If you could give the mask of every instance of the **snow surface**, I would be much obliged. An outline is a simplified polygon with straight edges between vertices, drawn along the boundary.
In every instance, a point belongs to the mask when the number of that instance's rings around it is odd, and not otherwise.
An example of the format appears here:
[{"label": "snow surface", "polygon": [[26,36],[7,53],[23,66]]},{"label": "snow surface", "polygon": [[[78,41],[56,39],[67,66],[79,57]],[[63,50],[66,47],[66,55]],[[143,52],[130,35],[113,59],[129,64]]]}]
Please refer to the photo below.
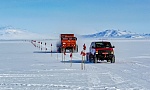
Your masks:
[{"label": "snow surface", "polygon": [[[62,53],[56,53],[55,42],[56,44],[57,40],[47,40],[43,41],[42,48],[43,46],[42,52],[39,46],[40,44],[36,42],[37,48],[32,45],[30,41],[0,41],[0,62],[1,60],[0,67],[0,90],[150,90],[150,49],[149,44],[150,46],[150,40],[106,40],[111,42],[115,47],[116,63],[106,63],[105,61],[94,64],[94,63],[85,62],[85,70],[81,70],[81,57],[80,52],[84,43],[85,43],[87,47],[87,51],[91,41],[95,41],[95,39],[78,39],[79,49],[79,53],[73,53],[72,68],[70,61],[69,53],[65,56],[65,60],[62,62]],[[45,42],[47,43],[46,47],[48,48],[48,51],[45,51]],[[49,53],[51,50],[51,43],[52,45],[52,49],[53,53]],[[58,59],[56,58],[58,54]]]}]

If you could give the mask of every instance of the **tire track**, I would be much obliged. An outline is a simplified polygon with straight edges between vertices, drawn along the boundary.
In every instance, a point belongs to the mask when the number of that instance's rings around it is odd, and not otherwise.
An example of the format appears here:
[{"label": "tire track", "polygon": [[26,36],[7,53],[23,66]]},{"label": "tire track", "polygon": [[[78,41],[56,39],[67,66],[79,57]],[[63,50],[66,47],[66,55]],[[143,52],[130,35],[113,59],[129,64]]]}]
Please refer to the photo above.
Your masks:
[{"label": "tire track", "polygon": [[[115,86],[114,85],[118,87],[118,88],[125,89],[137,89],[148,90],[148,88],[150,88],[149,84],[147,83],[150,83],[146,81],[148,80],[143,79],[137,75],[135,75],[131,73],[129,74],[122,71],[122,69],[114,68],[106,66],[101,65],[102,68],[106,68],[104,69],[110,72],[110,76],[115,83],[116,84],[112,84],[111,86]],[[122,78],[123,80],[123,82],[118,81],[119,77],[121,81]]]}]

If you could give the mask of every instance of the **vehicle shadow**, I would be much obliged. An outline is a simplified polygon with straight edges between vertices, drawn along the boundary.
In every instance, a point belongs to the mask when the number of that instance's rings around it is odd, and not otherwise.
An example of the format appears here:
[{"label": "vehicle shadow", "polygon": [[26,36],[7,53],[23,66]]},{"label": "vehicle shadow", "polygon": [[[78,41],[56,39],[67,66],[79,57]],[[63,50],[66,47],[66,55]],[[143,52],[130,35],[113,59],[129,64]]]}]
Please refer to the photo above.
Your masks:
[{"label": "vehicle shadow", "polygon": [[[70,62],[75,63],[82,63],[82,60],[67,60],[63,61],[60,62],[64,63],[72,63]],[[86,64],[89,63],[91,62],[85,61]]]},{"label": "vehicle shadow", "polygon": [[32,53],[59,53],[55,51],[52,51],[54,52],[49,51],[35,51]]},{"label": "vehicle shadow", "polygon": [[[60,53],[56,51],[51,51],[53,52],[49,51],[35,51],[32,53],[59,53],[60,55]],[[67,52],[65,53],[69,53],[71,52]]]},{"label": "vehicle shadow", "polygon": [[[75,63],[83,63],[82,60],[67,60],[63,61],[60,62],[64,63],[72,63],[70,62]],[[87,64],[96,64],[96,63],[90,62],[85,60],[84,63]],[[107,62],[103,62],[105,61],[101,62],[103,61],[99,62],[96,62],[99,63],[109,63]]]}]

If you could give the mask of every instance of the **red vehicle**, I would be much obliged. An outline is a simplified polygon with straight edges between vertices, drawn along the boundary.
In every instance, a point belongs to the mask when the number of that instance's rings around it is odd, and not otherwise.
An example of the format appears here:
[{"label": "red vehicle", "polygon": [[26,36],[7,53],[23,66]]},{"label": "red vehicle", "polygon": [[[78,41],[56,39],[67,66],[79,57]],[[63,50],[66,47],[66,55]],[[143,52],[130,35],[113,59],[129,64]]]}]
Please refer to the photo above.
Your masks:
[{"label": "red vehicle", "polygon": [[60,34],[60,39],[58,43],[57,44],[57,51],[60,53],[66,52],[68,50],[70,52],[74,52],[72,53],[77,52],[78,52],[78,46],[76,40],[77,42],[77,38],[73,35],[75,34]]},{"label": "red vehicle", "polygon": [[90,62],[95,62],[93,63],[98,62],[98,60],[104,61],[102,60],[107,60],[107,62],[115,63],[115,57],[113,48],[114,48],[116,47],[112,46],[110,42],[102,41],[98,42],[92,42],[90,46],[89,51],[86,56],[86,59]]}]

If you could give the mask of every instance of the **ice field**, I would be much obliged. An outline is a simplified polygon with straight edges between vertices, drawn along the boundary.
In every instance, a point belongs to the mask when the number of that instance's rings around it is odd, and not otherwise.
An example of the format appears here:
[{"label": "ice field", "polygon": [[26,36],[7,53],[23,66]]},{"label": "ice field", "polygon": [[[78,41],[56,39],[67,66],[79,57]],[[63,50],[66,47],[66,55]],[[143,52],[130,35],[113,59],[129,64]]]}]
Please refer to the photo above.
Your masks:
[{"label": "ice field", "polygon": [[[81,70],[81,62],[82,58],[80,52],[82,49],[82,45],[85,43],[87,47],[87,52],[90,42],[96,40],[92,39],[83,39],[78,41],[79,49],[79,53],[73,53],[72,66],[70,60],[70,53],[67,53],[63,62],[62,59],[62,53],[56,53],[55,45],[58,40],[47,40],[43,41],[43,49],[38,48],[33,46],[30,41],[0,41],[0,90],[150,90],[150,40],[132,40],[134,39],[128,40],[104,40],[109,41],[115,46],[116,63],[108,63],[104,61],[97,63],[90,63],[86,61],[84,65],[85,65],[85,70]],[[51,49],[50,43],[53,45],[51,50],[55,53],[49,53]],[[48,49],[46,52],[44,44],[45,42],[47,43],[46,48]],[[57,57],[58,54],[58,59]]]}]

